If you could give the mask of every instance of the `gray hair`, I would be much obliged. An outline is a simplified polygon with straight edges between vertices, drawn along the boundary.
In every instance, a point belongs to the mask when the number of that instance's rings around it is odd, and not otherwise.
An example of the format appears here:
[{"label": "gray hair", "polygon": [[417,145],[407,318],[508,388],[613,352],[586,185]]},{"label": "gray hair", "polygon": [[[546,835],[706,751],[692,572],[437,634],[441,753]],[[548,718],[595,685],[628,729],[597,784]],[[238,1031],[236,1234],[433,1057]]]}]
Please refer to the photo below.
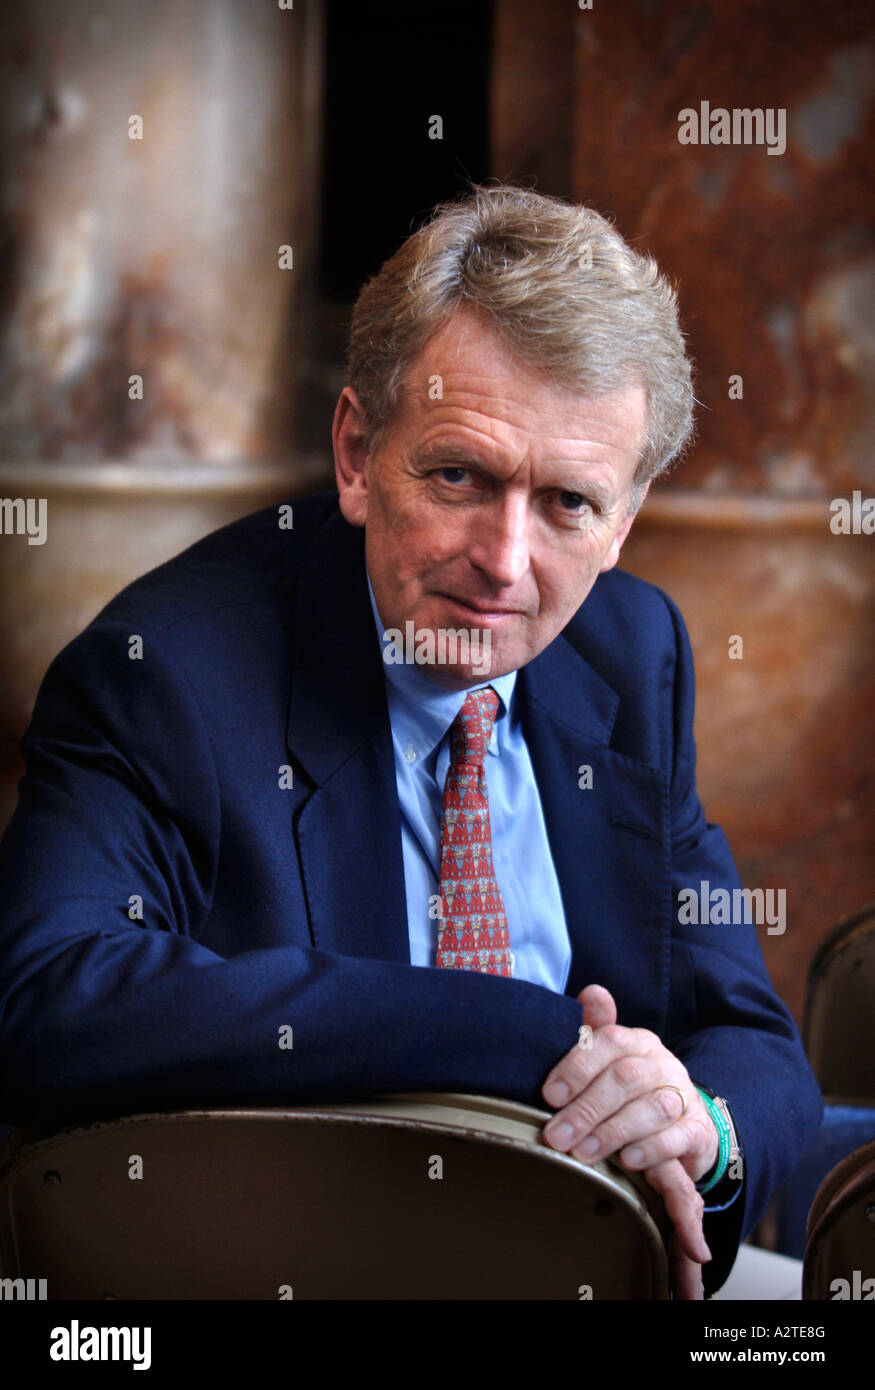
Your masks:
[{"label": "gray hair", "polygon": [[466,303],[489,315],[510,353],[524,365],[549,374],[554,384],[596,396],[640,383],[648,396],[647,425],[635,477],[632,505],[637,506],[643,486],[679,456],[692,435],[693,396],[690,364],[678,322],[676,293],[651,256],[634,251],[605,217],[591,209],[510,185],[474,186],[467,196],[438,206],[425,224],[411,235],[361,290],[352,315],[346,381],[357,393],[366,416],[365,445],[374,453],[386,444],[407,372],[428,341],[454,310]]}]

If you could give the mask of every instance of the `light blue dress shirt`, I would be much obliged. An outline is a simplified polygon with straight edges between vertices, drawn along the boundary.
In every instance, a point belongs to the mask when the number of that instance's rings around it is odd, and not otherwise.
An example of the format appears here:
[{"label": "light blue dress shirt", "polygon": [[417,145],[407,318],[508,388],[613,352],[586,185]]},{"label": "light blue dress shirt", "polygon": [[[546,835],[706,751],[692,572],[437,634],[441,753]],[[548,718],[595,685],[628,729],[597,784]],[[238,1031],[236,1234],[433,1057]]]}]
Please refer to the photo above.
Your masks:
[{"label": "light blue dress shirt", "polygon": [[[501,700],[488,752],[486,769],[494,871],[505,908],[513,961],[513,978],[526,980],[564,994],[570,968],[571,950],[561,897],[534,772],[522,731],[515,692],[517,672],[471,685],[472,690],[491,685]],[[440,860],[440,831],[443,791],[450,760],[449,730],[464,702],[466,691],[447,691],[434,684],[415,664],[383,663],[402,825],[402,843],[411,963],[417,966],[435,965],[438,921],[436,914]],[[370,600],[382,649],[388,646],[368,577]]]}]

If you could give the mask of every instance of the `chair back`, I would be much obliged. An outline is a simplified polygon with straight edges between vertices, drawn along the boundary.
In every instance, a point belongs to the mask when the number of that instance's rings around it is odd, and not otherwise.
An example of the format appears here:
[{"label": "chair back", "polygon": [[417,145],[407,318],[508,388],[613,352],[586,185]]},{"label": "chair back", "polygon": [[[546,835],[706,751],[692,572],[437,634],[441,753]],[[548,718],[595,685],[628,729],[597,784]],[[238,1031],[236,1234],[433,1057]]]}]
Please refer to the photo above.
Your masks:
[{"label": "chair back", "polygon": [[7,1279],[45,1278],[49,1299],[666,1299],[669,1295],[668,1230],[662,1201],[643,1179],[604,1162],[588,1166],[548,1148],[540,1138],[548,1114],[518,1103],[479,1096],[429,1093],[287,1109],[208,1110],[134,1116],[39,1137],[16,1131],[0,1152],[0,1270]]},{"label": "chair back", "polygon": [[820,946],[811,964],[807,981],[803,1027],[803,1037],[809,1061],[824,1094],[832,1104],[875,1106],[875,1053],[873,1019],[875,1008],[875,901],[841,921]]},{"label": "chair back", "polygon": [[875,1301],[875,1138],[840,1161],[822,1182],[815,1195],[808,1217],[803,1276],[803,1299],[823,1301],[840,1300]]}]

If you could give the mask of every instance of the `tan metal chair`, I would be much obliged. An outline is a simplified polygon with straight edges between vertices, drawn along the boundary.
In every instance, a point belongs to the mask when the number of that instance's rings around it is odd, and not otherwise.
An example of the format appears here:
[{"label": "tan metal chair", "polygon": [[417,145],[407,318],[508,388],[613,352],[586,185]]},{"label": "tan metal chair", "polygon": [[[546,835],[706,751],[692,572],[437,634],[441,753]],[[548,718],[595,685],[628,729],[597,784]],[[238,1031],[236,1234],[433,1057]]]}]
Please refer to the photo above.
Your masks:
[{"label": "tan metal chair", "polygon": [[808,1217],[803,1278],[803,1300],[826,1301],[842,1298],[871,1301],[875,1298],[875,1138],[843,1159],[826,1177],[816,1192]]},{"label": "tan metal chair", "polygon": [[586,1166],[547,1147],[539,1138],[548,1114],[521,1104],[479,1096],[434,1093],[287,1109],[211,1110],[134,1116],[38,1138],[17,1130],[0,1151],[0,1262],[5,1278],[46,1278],[48,1299],[664,1299],[669,1296],[668,1225],[661,1199],[639,1175],[630,1176],[609,1162]]},{"label": "tan metal chair", "polygon": [[819,947],[810,967],[807,981],[803,1029],[803,1037],[809,1061],[829,1103],[875,1106],[875,1025],[875,901],[864,907],[842,920]]}]

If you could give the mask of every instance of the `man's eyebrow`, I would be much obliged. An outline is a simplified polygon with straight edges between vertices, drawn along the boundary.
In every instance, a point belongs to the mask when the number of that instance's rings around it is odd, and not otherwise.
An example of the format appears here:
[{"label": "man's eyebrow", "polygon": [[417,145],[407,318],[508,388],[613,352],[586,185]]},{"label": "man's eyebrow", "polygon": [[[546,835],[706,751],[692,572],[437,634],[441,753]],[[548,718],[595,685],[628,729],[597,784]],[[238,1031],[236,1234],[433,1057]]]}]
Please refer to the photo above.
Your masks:
[{"label": "man's eyebrow", "polygon": [[419,467],[435,464],[454,466],[479,467],[488,471],[489,466],[483,458],[456,444],[434,442],[414,451],[412,462]]}]

